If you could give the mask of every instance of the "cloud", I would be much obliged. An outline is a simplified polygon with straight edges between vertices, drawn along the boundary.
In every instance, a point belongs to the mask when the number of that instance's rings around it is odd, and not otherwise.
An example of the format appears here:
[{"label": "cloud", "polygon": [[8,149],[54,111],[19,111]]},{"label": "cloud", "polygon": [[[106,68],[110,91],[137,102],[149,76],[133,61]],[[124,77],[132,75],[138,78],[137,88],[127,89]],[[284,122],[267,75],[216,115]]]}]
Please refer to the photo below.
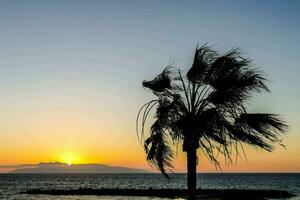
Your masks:
[{"label": "cloud", "polygon": [[39,162],[41,163],[33,164],[26,164],[10,165],[0,165],[0,168],[12,169],[27,168],[39,167],[56,166],[62,166],[67,165],[66,163],[56,162]]}]

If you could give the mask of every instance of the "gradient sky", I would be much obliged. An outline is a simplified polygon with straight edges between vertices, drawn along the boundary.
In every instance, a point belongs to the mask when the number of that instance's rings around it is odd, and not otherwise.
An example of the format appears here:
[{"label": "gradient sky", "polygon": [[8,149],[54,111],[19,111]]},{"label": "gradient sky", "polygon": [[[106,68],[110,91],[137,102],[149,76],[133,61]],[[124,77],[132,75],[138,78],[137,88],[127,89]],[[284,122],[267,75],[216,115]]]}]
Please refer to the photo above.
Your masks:
[{"label": "gradient sky", "polygon": [[[137,139],[135,131],[135,119],[139,107],[153,96],[141,87],[141,80],[153,78],[171,60],[175,61],[176,66],[186,69],[191,64],[194,50],[197,43],[202,44],[207,42],[219,51],[224,52],[234,47],[241,47],[245,55],[253,59],[253,63],[264,70],[270,82],[272,93],[259,96],[252,101],[249,107],[249,111],[281,113],[290,126],[289,133],[284,142],[287,146],[286,150],[277,146],[273,154],[247,148],[248,161],[239,159],[238,165],[229,166],[223,165],[223,172],[300,172],[300,133],[300,103],[300,69],[299,65],[300,39],[300,3],[296,1],[208,1],[86,1],[37,1],[28,1],[0,0],[0,165],[45,162],[102,163],[142,168],[149,168],[142,148]],[[207,172],[216,172],[200,152],[200,161],[199,170]],[[177,171],[185,171],[185,158],[180,152],[175,165]]]}]

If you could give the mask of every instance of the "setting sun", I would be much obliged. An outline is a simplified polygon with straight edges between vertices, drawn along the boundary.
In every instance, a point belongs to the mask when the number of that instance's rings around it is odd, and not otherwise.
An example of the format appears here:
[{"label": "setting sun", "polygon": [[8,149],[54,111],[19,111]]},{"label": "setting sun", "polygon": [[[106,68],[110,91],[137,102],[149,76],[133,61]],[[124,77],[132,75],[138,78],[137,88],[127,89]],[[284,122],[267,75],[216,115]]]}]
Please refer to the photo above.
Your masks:
[{"label": "setting sun", "polygon": [[77,164],[81,162],[81,161],[79,157],[76,153],[72,152],[67,152],[63,153],[60,157],[59,161],[65,163],[69,165],[69,166],[73,164]]}]

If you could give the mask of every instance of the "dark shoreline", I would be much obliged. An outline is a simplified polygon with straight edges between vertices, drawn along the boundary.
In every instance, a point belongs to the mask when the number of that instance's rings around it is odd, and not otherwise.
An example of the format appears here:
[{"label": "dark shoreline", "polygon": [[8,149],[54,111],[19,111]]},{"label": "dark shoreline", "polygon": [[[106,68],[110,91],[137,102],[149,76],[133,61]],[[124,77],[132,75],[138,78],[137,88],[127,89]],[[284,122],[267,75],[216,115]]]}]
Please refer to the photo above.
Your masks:
[{"label": "dark shoreline", "polygon": [[[61,189],[46,190],[40,189],[34,189],[28,190],[21,192],[22,194],[41,195],[43,194],[48,195],[96,195],[101,196],[105,195],[114,196],[147,196],[151,197],[172,198],[176,198],[180,197],[183,198],[186,196],[187,190],[183,189],[151,189],[153,188],[145,189],[118,189],[120,188],[112,189],[104,188],[100,189],[82,188],[77,189],[69,189],[65,190]],[[211,199],[232,200],[236,200],[240,199],[247,200],[263,200],[267,198],[288,198],[296,196],[286,191],[280,190],[251,190],[229,189],[220,190],[214,189],[200,189],[196,192],[201,199]]]}]

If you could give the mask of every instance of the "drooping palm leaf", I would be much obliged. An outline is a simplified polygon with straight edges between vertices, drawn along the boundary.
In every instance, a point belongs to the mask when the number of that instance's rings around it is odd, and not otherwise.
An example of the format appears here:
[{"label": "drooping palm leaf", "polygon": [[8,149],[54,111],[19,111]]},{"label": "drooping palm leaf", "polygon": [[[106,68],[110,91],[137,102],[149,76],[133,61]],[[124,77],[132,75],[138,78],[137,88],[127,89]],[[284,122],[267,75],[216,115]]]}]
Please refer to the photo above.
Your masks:
[{"label": "drooping palm leaf", "polygon": [[169,145],[167,140],[166,135],[163,130],[163,126],[162,128],[158,120],[152,125],[151,129],[151,133],[150,137],[145,140],[145,145],[144,143],[145,150],[147,154],[147,159],[151,165],[152,164],[155,167],[159,169],[167,178],[168,176],[166,172],[166,171],[172,169],[173,167],[172,163],[173,157],[173,151]]}]

